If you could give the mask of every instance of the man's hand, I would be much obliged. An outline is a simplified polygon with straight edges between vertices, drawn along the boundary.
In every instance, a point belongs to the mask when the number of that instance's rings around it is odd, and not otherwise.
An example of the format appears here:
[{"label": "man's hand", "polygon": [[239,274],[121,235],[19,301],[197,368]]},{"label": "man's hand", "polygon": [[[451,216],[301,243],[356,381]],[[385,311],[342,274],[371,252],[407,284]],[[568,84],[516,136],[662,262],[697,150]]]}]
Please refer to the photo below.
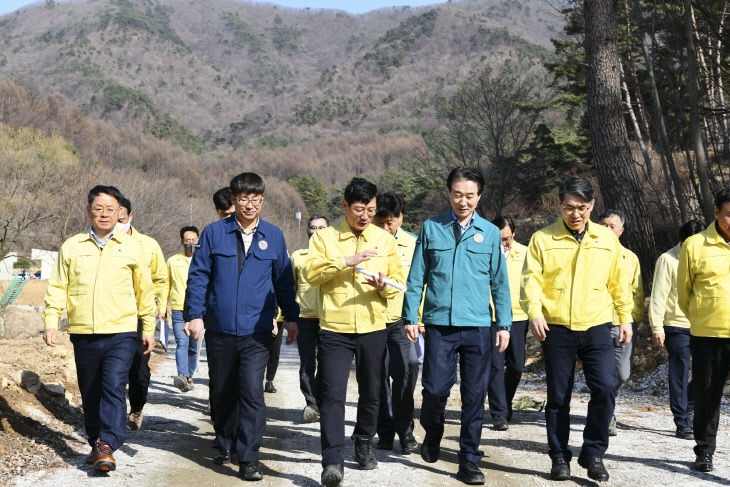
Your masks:
[{"label": "man's hand", "polygon": [[664,347],[665,335],[664,333],[654,333],[652,336],[652,343],[657,346],[660,347]]},{"label": "man's hand", "polygon": [[204,328],[204,323],[201,318],[197,318],[185,323],[183,330],[187,336],[191,337],[195,340],[198,340]]},{"label": "man's hand", "polygon": [[283,325],[287,332],[287,338],[285,344],[289,345],[293,344],[296,340],[298,335],[298,326],[296,322],[284,322]]},{"label": "man's hand", "polygon": [[370,260],[378,255],[378,252],[375,250],[366,250],[356,254],[352,256],[344,257],[345,264],[349,267],[354,267],[358,265],[363,262]]},{"label": "man's hand", "polygon": [[409,324],[411,325],[405,325],[405,332],[408,339],[413,342],[417,342],[419,333],[421,333],[421,328],[423,328],[418,326],[419,325],[415,325]]},{"label": "man's hand", "polygon": [[154,334],[150,335],[143,335],[142,338],[142,343],[146,350],[145,349],[144,355],[147,355],[151,353],[154,348],[155,344],[155,341]]},{"label": "man's hand", "polygon": [[276,320],[273,320],[273,324],[272,335],[274,336],[278,335],[279,331],[278,322],[277,324]]},{"label": "man's hand", "polygon": [[530,329],[533,335],[537,339],[540,341],[544,341],[546,338],[546,332],[550,330],[545,320],[543,317],[539,317],[532,320],[530,324]]},{"label": "man's hand", "polygon": [[56,343],[56,337],[58,330],[55,328],[45,329],[43,336],[43,338],[45,342],[48,346],[55,347]]},{"label": "man's hand", "polygon": [[156,315],[156,318],[161,321],[165,321],[166,317],[166,313],[162,312],[161,312]]},{"label": "man's hand", "polygon": [[506,331],[498,331],[496,334],[496,341],[495,346],[497,346],[500,354],[505,351],[509,343],[510,337],[510,332]]},{"label": "man's hand", "polygon": [[382,291],[386,288],[385,278],[386,276],[380,271],[377,276],[369,277],[361,283],[367,284],[373,287],[378,291]]},{"label": "man's hand", "polygon": [[619,345],[624,346],[630,342],[633,334],[633,328],[631,323],[626,324],[621,324],[619,327]]}]

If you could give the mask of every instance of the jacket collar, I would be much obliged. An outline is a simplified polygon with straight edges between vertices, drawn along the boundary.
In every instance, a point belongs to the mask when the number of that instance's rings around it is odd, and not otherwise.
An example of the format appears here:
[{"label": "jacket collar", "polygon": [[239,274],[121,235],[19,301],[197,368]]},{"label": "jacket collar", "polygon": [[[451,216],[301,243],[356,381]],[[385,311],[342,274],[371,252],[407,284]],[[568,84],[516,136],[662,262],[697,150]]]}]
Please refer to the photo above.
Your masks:
[{"label": "jacket collar", "polygon": [[[567,238],[575,242],[580,245],[579,243],[571,233],[565,224],[563,219],[559,218],[554,224],[549,227],[549,232],[555,240],[563,239]],[[584,238],[589,237],[594,240],[598,238],[599,234],[596,230],[597,224],[591,221],[589,221],[586,226]]]},{"label": "jacket collar", "polygon": [[[473,221],[468,230],[474,228],[480,231],[485,231],[487,228],[488,221],[480,216],[476,211],[473,214]],[[453,212],[450,208],[448,212],[441,214],[439,218],[441,224],[445,227],[452,226],[454,221],[452,216]],[[463,233],[466,235],[466,231]]]},{"label": "jacket collar", "polygon": [[711,245],[729,245],[725,240],[723,236],[718,232],[716,219],[704,232],[707,243]]},{"label": "jacket collar", "polygon": [[[235,217],[235,213],[228,217],[223,220],[227,233],[232,233],[240,231],[240,227]],[[258,223],[255,235],[259,234],[264,237],[266,233],[266,228],[268,223],[259,216]]]},{"label": "jacket collar", "polygon": [[[339,238],[341,240],[353,239],[357,239],[349,225],[346,219],[343,219],[338,228]],[[376,227],[371,223],[364,229],[360,235],[366,242],[372,237],[373,233],[377,231]]]}]

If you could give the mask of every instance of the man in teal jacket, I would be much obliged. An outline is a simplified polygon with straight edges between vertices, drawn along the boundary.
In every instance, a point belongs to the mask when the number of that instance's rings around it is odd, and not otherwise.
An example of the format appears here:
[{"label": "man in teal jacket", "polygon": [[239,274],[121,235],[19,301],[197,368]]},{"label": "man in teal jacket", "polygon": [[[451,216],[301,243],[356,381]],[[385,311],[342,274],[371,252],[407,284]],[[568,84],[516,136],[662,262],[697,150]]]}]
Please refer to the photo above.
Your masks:
[{"label": "man in teal jacket", "polygon": [[490,293],[494,304],[497,330],[495,346],[502,352],[507,347],[512,319],[509,286],[505,260],[500,250],[501,238],[499,229],[475,213],[484,185],[483,175],[474,168],[460,167],[451,171],[446,181],[452,210],[425,221],[418,238],[407,283],[403,309],[407,335],[414,342],[418,335],[418,312],[424,286],[426,286],[422,319],[425,326],[425,352],[422,377],[423,397],[420,421],[426,432],[421,451],[422,458],[429,463],[438,461],[444,426],[444,411],[451,388],[456,381],[457,355],[460,365],[462,405],[458,479],[467,484],[484,484],[484,476],[477,465],[483,454],[479,449],[488,376],[492,353]]}]

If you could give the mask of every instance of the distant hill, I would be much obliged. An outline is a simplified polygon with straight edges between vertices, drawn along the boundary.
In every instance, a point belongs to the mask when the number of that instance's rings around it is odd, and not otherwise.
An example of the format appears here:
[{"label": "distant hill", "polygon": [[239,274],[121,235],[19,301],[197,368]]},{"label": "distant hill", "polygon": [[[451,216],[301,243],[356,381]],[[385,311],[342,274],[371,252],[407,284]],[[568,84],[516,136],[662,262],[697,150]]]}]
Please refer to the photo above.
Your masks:
[{"label": "distant hill", "polygon": [[151,134],[196,152],[256,146],[274,147],[346,133],[376,131],[384,133],[396,128],[434,126],[430,97],[438,91],[447,91],[458,85],[470,71],[519,57],[535,61],[551,53],[550,37],[556,36],[563,19],[543,0],[455,1],[422,8],[389,8],[357,16],[332,10],[289,9],[271,5],[239,3],[228,0],[93,0],[56,3],[51,0],[0,17],[0,75],[46,95],[58,91],[83,112],[118,125],[136,125]]}]

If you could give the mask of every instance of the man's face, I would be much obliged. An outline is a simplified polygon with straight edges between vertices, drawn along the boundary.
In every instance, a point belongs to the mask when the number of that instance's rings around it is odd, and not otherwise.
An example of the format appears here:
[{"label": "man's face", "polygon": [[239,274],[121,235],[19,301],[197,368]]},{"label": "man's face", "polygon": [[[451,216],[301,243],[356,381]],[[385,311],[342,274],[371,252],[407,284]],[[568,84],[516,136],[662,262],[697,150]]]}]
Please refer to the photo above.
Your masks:
[{"label": "man's face", "polygon": [[604,218],[599,221],[599,224],[612,230],[612,232],[617,236],[615,237],[620,238],[625,228],[622,226],[620,218],[616,215],[611,215],[611,216]]},{"label": "man's face", "polygon": [[251,193],[249,194],[240,194],[232,197],[233,199],[236,215],[241,223],[254,221],[259,215],[261,211],[264,195],[260,194]]},{"label": "man's face", "polygon": [[724,202],[720,209],[715,208],[715,215],[718,225],[723,233],[725,238],[730,237],[730,202]]},{"label": "man's face", "polygon": [[590,215],[595,201],[587,202],[581,197],[570,194],[566,194],[560,205],[564,222],[572,230],[582,232],[590,218]]},{"label": "man's face", "polygon": [[500,232],[503,249],[506,251],[510,250],[514,239],[514,234],[511,229],[512,228],[508,225],[501,229]]},{"label": "man's face", "polygon": [[307,234],[309,238],[318,230],[323,229],[327,227],[327,223],[325,219],[321,218],[320,219],[316,219],[309,222],[307,230]]},{"label": "man's face", "polygon": [[183,235],[181,242],[183,245],[188,244],[197,244],[198,242],[198,235],[193,231],[186,231]]},{"label": "man's face", "polygon": [[480,195],[478,192],[478,186],[476,182],[469,180],[460,180],[453,183],[452,187],[448,193],[452,209],[457,218],[461,220],[467,217],[473,212],[480,200]]},{"label": "man's face", "polygon": [[231,205],[227,210],[222,210],[216,209],[216,211],[219,217],[219,219],[225,219],[236,211],[236,209],[235,205]]},{"label": "man's face", "polygon": [[95,233],[107,233],[113,230],[118,220],[119,210],[120,207],[117,199],[110,195],[102,193],[94,198],[90,206],[87,206],[87,212],[92,228]]},{"label": "man's face", "polygon": [[373,221],[374,224],[379,227],[395,236],[398,230],[402,226],[403,220],[403,212],[400,215],[396,217],[392,215],[388,215],[387,217],[375,217]]},{"label": "man's face", "polygon": [[376,199],[374,196],[368,203],[360,202],[355,202],[349,205],[344,199],[342,202],[342,207],[345,214],[346,220],[351,229],[356,233],[362,232],[370,223],[376,212]]},{"label": "man's face", "polygon": [[129,222],[131,224],[132,221],[134,216],[134,211],[130,214],[124,206],[120,206],[119,208],[118,219],[118,223],[125,224]]}]

